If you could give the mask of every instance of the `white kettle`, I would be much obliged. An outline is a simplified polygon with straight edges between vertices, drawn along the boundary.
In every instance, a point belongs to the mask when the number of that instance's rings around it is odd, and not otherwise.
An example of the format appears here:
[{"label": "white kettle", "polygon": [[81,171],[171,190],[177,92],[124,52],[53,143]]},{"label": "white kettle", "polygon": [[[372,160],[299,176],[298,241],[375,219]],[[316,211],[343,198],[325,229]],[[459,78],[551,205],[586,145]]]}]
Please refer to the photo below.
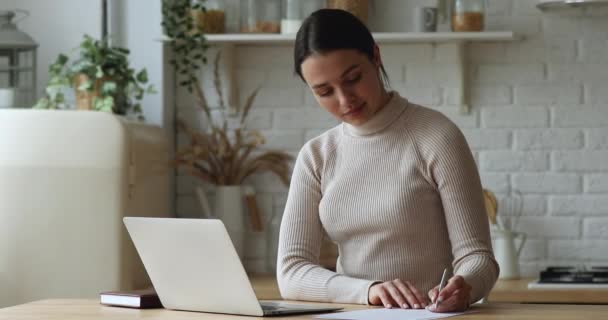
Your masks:
[{"label": "white kettle", "polygon": [[[494,241],[493,249],[496,261],[499,265],[500,269],[499,279],[519,279],[520,275],[519,266],[519,256],[526,240],[526,236],[524,233],[516,232],[504,229],[493,229]],[[519,240],[519,246],[515,244],[516,240]]]}]

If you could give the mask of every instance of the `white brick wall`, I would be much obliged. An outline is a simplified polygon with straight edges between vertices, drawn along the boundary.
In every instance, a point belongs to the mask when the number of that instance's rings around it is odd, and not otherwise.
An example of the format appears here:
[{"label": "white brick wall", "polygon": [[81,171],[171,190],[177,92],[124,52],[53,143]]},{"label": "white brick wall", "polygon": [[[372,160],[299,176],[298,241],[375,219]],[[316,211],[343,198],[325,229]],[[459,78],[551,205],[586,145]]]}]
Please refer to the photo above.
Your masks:
[{"label": "white brick wall", "polygon": [[546,197],[542,196],[534,196],[525,195],[523,198],[523,205],[521,215],[531,215],[542,216],[546,215],[547,209],[546,201],[547,203]]},{"label": "white brick wall", "polygon": [[555,217],[548,219],[545,217],[521,217],[517,226],[518,230],[526,233],[529,238],[537,238],[558,239],[562,238],[571,239],[576,239],[580,237],[581,233],[580,218]]},{"label": "white brick wall", "polygon": [[517,106],[506,106],[499,108],[483,108],[481,111],[481,119],[482,127],[493,128],[531,128],[546,127],[549,122],[549,110],[545,107]]},{"label": "white brick wall", "polygon": [[[483,185],[496,193],[500,201],[500,214],[529,236],[521,257],[521,271],[531,277],[550,264],[608,263],[608,118],[608,39],[608,10],[590,10],[568,14],[542,14],[531,0],[489,0],[487,30],[514,30],[525,37],[522,41],[468,44],[466,58],[469,63],[471,113],[464,115],[459,113],[455,49],[454,44],[381,44],[382,57],[393,88],[413,102],[429,106],[444,113],[462,129],[477,160]],[[268,139],[268,147],[284,149],[295,155],[303,143],[339,123],[317,105],[305,84],[293,74],[291,45],[236,46],[237,84],[242,98],[261,83],[263,87],[249,118],[248,127],[262,131]],[[275,176],[265,174],[248,180],[257,188],[259,205],[266,221],[273,215],[276,228],[285,205],[287,190]],[[246,267],[254,271],[272,270],[268,258],[276,249],[276,236],[251,232]],[[177,181],[177,214],[183,217],[200,217],[200,210],[193,193],[194,186],[203,184],[180,171]],[[195,127],[204,124],[204,115],[193,106],[192,99],[180,89],[177,97],[178,115]],[[524,195],[521,218],[513,217],[503,200],[515,191]],[[217,103],[207,71],[204,82],[212,104]],[[180,136],[179,142],[184,143],[186,137]]]},{"label": "white brick wall", "polygon": [[482,183],[484,187],[497,193],[508,193],[510,189],[510,183],[508,174],[480,172],[480,178]]},{"label": "white brick wall", "polygon": [[486,171],[507,171],[511,172],[516,171],[546,171],[549,167],[549,163],[548,154],[545,152],[521,152],[503,150],[499,151],[484,151],[480,152],[480,169]]},{"label": "white brick wall", "polygon": [[549,258],[556,258],[565,260],[576,261],[579,263],[589,262],[592,260],[597,260],[607,262],[608,258],[606,251],[608,244],[608,240],[556,240],[549,242],[548,252]]},{"label": "white brick wall", "polygon": [[499,85],[495,86],[489,85],[479,85],[471,88],[470,95],[470,101],[472,105],[482,105],[487,106],[496,105],[498,106],[511,104],[513,99],[512,88],[509,86]]},{"label": "white brick wall", "polygon": [[608,174],[591,174],[585,176],[585,182],[584,189],[585,187],[585,192],[590,193],[608,193]]},{"label": "white brick wall", "polygon": [[544,83],[542,84],[523,84],[515,86],[515,95],[516,99],[515,103],[519,104],[538,105],[576,105],[582,103],[582,87],[579,85],[567,83]]},{"label": "white brick wall", "polygon": [[595,195],[559,196],[551,196],[549,199],[549,212],[553,215],[573,216],[574,215],[601,215],[603,216],[608,215],[608,195],[604,194],[600,195],[593,194]]},{"label": "white brick wall", "polygon": [[495,129],[461,129],[468,143],[470,148],[475,150],[490,149],[508,149],[511,145],[511,133],[509,130]]},{"label": "white brick wall", "polygon": [[490,83],[511,84],[529,84],[544,80],[544,66],[539,63],[531,63],[529,64],[482,64],[477,67],[477,73],[474,79],[475,81],[486,84]]},{"label": "white brick wall", "polygon": [[562,174],[540,173],[532,173],[518,174],[520,173],[512,175],[514,189],[526,194],[542,193],[549,194],[559,194],[564,193],[569,194],[576,193],[580,193],[582,189],[581,177],[576,174]]},{"label": "white brick wall", "polygon": [[589,170],[604,171],[608,171],[608,150],[603,150],[599,151],[593,150],[585,151],[553,151],[552,157],[553,169],[560,171],[585,171]]},{"label": "white brick wall", "polygon": [[584,220],[583,233],[586,238],[591,238],[608,239],[608,218],[588,218]]},{"label": "white brick wall", "polygon": [[[608,103],[608,90],[606,90],[605,83],[588,83],[586,86],[586,98],[589,104],[604,104]],[[608,52],[608,47],[605,51]]]},{"label": "white brick wall", "polygon": [[580,149],[583,145],[583,135],[581,130],[577,129],[547,129],[543,130],[537,129],[523,129],[515,131],[515,148],[519,150],[548,149]]},{"label": "white brick wall", "polygon": [[587,133],[587,142],[586,147],[592,149],[608,149],[608,128],[595,128],[593,129],[588,129],[586,133]]},{"label": "white brick wall", "polygon": [[540,258],[546,258],[547,254],[547,245],[546,240],[529,239],[531,240],[527,240],[522,250],[520,259],[523,261],[534,261]]},{"label": "white brick wall", "polygon": [[584,128],[597,127],[604,128],[608,127],[608,109],[604,103],[604,105],[592,106],[582,106],[578,108],[552,108],[553,120],[552,125],[555,127],[573,127]]}]

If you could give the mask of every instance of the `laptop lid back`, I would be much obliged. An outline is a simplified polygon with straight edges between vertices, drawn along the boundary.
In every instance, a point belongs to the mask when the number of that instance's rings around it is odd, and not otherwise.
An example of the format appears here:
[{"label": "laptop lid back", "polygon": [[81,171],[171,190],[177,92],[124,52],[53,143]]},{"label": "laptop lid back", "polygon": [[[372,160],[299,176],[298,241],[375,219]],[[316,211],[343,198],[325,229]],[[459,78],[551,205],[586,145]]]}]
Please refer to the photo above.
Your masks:
[{"label": "laptop lid back", "polygon": [[164,307],[170,309],[247,315],[262,316],[263,312],[244,269],[222,222],[214,219],[190,219],[125,217],[123,220]]}]

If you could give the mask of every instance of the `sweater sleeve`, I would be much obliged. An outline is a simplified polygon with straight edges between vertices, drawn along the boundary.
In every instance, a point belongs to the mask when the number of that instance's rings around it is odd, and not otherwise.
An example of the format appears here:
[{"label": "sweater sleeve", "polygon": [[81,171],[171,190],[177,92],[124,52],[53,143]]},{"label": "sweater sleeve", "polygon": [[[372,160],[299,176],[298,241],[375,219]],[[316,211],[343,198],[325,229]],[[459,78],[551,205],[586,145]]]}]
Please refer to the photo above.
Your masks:
[{"label": "sweater sleeve", "polygon": [[429,126],[433,130],[421,130],[427,134],[419,139],[424,142],[421,148],[422,156],[425,160],[427,173],[436,185],[443,205],[447,228],[452,248],[454,275],[461,275],[472,288],[471,303],[478,301],[487,295],[495,284],[499,270],[492,251],[488,221],[485,210],[480,179],[474,159],[465,138],[459,129],[449,120],[441,115],[441,121],[433,121]]},{"label": "sweater sleeve", "polygon": [[277,263],[277,274],[278,284],[281,295],[284,299],[344,303],[368,304],[368,290],[373,282],[368,280],[354,278],[333,272],[320,266],[319,261],[321,242],[323,231],[319,216],[319,204],[322,196],[321,189],[321,158],[318,151],[314,153],[309,142],[300,152],[296,161],[291,181],[285,210],[281,222]]}]

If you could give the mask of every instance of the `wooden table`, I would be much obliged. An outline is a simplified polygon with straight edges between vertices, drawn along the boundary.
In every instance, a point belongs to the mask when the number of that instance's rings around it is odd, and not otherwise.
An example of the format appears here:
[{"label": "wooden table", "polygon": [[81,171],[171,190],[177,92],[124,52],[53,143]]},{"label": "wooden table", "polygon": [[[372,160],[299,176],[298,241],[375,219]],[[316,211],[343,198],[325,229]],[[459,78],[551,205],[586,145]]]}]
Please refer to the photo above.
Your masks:
[{"label": "wooden table", "polygon": [[[193,312],[175,311],[160,309],[151,309],[145,310],[111,307],[100,305],[98,300],[79,300],[43,300],[6,308],[0,310],[0,320],[31,320],[35,319],[56,320],[108,320],[141,319],[186,320],[227,319],[254,319],[250,317]],[[477,312],[448,319],[477,320],[522,320],[537,319],[541,320],[602,319],[608,319],[608,305],[555,305],[533,304],[491,304],[475,305],[472,309]],[[266,318],[271,320],[290,319],[314,319],[314,315],[303,315],[301,316],[278,317]],[[368,307],[359,305],[340,305],[347,311],[362,309]]]},{"label": "wooden table", "polygon": [[[487,299],[491,302],[512,303],[558,303],[581,304],[608,304],[608,289],[570,289],[566,290],[562,289],[528,289],[527,284],[534,279],[522,279],[518,280],[499,280]],[[268,299],[272,300],[281,299],[274,275],[252,275],[251,277],[254,288],[259,299]]]}]

